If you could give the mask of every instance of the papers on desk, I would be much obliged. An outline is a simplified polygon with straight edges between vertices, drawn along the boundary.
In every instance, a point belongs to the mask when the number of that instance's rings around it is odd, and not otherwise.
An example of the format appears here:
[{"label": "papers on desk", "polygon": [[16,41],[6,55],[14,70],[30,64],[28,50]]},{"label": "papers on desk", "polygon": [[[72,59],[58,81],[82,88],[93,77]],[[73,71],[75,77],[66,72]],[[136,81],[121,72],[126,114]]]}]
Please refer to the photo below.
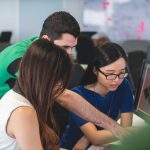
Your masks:
[{"label": "papers on desk", "polygon": [[94,145],[90,146],[87,150],[104,150],[104,147],[100,146],[95,146]]},{"label": "papers on desk", "polygon": [[115,141],[117,142],[113,142],[111,143],[105,144],[102,146],[93,146],[95,145],[90,146],[87,150],[107,150],[107,147],[109,149],[115,146],[116,147],[121,144],[120,141]]},{"label": "papers on desk", "polygon": [[133,114],[133,121],[132,126],[133,126],[137,127],[135,126],[139,127],[146,126],[146,124],[145,120],[144,120],[137,115],[135,114]]},{"label": "papers on desk", "polygon": [[[137,115],[135,114],[133,114],[133,121],[132,126],[137,127],[141,127],[146,125],[145,120],[144,120]],[[120,118],[117,122],[120,124]]]}]

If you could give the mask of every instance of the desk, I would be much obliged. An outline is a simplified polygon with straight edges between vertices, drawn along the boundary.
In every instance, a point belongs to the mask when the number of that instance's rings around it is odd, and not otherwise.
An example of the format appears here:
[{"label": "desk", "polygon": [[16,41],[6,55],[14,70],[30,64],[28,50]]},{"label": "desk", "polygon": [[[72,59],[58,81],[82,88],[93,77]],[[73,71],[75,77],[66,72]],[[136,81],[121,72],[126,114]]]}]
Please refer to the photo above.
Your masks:
[{"label": "desk", "polygon": [[[146,124],[144,120],[137,115],[135,114],[133,114],[133,119],[132,126],[139,127],[145,126]],[[119,123],[120,123],[120,120],[116,121]]]},{"label": "desk", "polygon": [[[133,114],[133,121],[132,126],[139,127],[145,126],[146,124],[144,120],[135,114]],[[89,150],[104,150],[104,146],[96,146],[92,145],[92,146],[87,149]],[[114,142],[109,144],[117,145],[121,143],[118,141]],[[118,123],[120,123],[120,120],[118,120]]]}]

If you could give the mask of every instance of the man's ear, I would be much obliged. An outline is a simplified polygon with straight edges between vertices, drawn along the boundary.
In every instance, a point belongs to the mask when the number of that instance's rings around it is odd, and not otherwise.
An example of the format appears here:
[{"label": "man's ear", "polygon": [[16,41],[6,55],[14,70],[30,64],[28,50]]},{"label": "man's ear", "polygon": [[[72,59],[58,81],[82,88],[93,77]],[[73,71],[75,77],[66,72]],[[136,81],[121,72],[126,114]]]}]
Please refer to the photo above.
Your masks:
[{"label": "man's ear", "polygon": [[51,41],[51,38],[46,35],[43,35],[42,37],[43,39],[47,39],[47,40]]}]

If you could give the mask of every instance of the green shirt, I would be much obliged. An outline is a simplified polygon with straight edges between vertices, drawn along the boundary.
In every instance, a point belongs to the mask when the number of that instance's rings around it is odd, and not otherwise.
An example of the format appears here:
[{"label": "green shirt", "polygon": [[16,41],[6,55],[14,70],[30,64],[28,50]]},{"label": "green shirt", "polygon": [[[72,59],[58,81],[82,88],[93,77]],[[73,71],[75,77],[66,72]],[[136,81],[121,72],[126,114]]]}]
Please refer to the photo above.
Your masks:
[{"label": "green shirt", "polygon": [[16,79],[18,75],[18,65],[20,61],[20,60],[26,51],[29,45],[33,42],[39,38],[37,37],[32,37],[31,39],[25,40],[17,43],[10,46],[9,46],[0,52],[0,98],[13,86]]}]

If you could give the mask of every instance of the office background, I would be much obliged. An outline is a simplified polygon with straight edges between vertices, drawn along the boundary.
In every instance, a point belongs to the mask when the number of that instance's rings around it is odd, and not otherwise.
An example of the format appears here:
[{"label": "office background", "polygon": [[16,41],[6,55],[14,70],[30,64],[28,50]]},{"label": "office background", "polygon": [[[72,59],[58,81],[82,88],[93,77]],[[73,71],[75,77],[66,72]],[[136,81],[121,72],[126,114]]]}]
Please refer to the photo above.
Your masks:
[{"label": "office background", "polygon": [[82,14],[83,0],[0,0],[0,32],[4,31],[5,30],[10,30],[13,32],[11,40],[12,43],[28,38],[32,36],[38,35],[41,29],[42,24],[46,17],[50,14],[56,11],[62,10],[69,11],[78,21],[82,29]]},{"label": "office background", "polygon": [[6,30],[10,30],[13,32],[11,40],[12,43],[28,38],[35,35],[38,35],[41,29],[42,24],[46,17],[50,14],[56,11],[63,10],[70,12],[78,21],[80,25],[82,31],[92,31],[103,32],[107,34],[112,40],[117,41],[121,40],[122,41],[128,38],[137,39],[144,39],[149,40],[150,38],[149,28],[150,20],[150,1],[146,0],[141,0],[137,1],[133,0],[0,0],[0,32]]}]

